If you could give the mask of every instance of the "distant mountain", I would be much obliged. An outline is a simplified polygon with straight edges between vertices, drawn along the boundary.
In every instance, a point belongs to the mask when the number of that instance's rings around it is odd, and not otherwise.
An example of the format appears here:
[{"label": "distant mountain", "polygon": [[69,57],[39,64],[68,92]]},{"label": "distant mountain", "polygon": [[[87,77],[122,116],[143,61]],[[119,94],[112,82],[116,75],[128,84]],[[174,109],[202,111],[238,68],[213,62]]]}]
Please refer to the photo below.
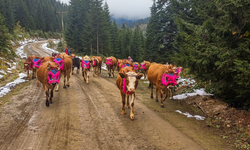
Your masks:
[{"label": "distant mountain", "polygon": [[150,18],[151,17],[149,17],[142,19],[134,20],[130,20],[122,18],[115,18],[111,17],[112,22],[114,20],[115,20],[119,28],[121,28],[123,23],[128,27],[130,28],[134,28],[137,23],[140,25],[143,25],[148,23]]}]

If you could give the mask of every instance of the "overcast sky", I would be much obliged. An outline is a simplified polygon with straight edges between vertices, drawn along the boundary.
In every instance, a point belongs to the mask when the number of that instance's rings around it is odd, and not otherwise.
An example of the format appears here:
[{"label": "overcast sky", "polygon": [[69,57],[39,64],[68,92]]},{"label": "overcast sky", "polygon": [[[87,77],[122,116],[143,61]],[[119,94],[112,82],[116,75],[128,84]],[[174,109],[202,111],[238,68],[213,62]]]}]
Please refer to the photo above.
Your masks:
[{"label": "overcast sky", "polygon": [[[151,7],[153,2],[151,1],[153,0],[106,0],[108,4],[110,11],[111,15],[116,18],[136,19],[138,19],[145,18],[150,16],[150,8],[148,7]],[[65,3],[69,3],[70,0],[59,0],[62,1]]]}]

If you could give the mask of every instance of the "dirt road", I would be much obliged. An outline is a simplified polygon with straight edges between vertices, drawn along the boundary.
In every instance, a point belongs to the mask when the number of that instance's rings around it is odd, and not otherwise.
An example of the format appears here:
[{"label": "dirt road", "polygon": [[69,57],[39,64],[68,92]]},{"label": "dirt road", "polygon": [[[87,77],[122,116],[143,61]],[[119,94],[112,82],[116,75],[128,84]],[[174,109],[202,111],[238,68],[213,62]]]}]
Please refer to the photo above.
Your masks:
[{"label": "dirt road", "polygon": [[[126,114],[122,116],[121,111],[122,104],[119,91],[115,84],[115,80],[107,78],[107,74],[103,73],[100,77],[96,77],[90,76],[90,84],[86,85],[83,81],[82,77],[79,73],[70,77],[70,87],[66,89],[62,89],[62,82],[60,82],[59,92],[55,92],[52,104],[48,107],[45,106],[45,95],[41,85],[36,88],[36,79],[32,80],[29,85],[23,88],[19,93],[11,98],[11,103],[1,108],[0,123],[0,150],[42,150],[53,149],[62,150],[66,149],[71,150],[78,150],[83,149],[96,150],[100,149],[109,150],[157,149],[168,150],[191,150],[214,149],[223,149],[212,143],[207,145],[196,139],[192,138],[188,135],[172,125],[157,113],[143,104],[144,97],[140,94],[136,95],[135,108],[135,120],[131,121],[129,115],[130,110],[126,108]],[[30,53],[42,56],[50,55],[52,53],[46,51],[41,48],[42,41],[38,43],[31,44],[26,47]],[[213,141],[212,139],[207,139]]]}]

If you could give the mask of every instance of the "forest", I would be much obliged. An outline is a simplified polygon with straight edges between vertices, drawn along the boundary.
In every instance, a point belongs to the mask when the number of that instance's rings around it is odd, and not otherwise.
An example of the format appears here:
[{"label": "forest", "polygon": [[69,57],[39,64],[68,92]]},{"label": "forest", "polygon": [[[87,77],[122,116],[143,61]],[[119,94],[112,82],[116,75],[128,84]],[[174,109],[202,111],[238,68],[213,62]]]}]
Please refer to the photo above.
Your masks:
[{"label": "forest", "polygon": [[71,0],[69,7],[55,0],[0,0],[0,33],[0,49],[1,53],[8,53],[8,40],[10,40],[17,22],[20,21],[20,25],[27,31],[32,31],[37,30],[45,32],[56,32],[61,31],[60,15],[56,14],[57,11],[66,11],[65,22],[65,40],[74,53],[82,55],[91,55],[114,56],[118,58],[126,58],[130,56],[136,61],[140,62],[147,59],[151,62],[164,63],[168,62],[188,69],[190,73],[198,80],[205,83],[210,83],[205,85],[206,90],[233,106],[248,109],[250,108],[250,99],[249,95],[250,87],[250,61],[249,57],[250,51],[250,2],[243,0],[170,0],[154,0],[151,8],[151,14],[145,35],[138,24],[132,28],[125,24],[119,27],[114,19],[112,22],[108,4],[101,0]]}]

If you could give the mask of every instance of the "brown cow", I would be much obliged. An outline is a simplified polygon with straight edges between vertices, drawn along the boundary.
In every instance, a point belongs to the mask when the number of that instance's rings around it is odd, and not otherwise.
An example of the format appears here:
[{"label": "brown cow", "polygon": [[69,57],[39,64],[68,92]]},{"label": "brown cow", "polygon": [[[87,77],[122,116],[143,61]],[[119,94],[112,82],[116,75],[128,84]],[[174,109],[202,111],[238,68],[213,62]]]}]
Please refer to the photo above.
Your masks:
[{"label": "brown cow", "polygon": [[43,85],[44,90],[46,97],[46,105],[48,108],[51,102],[52,105],[53,91],[55,86],[59,83],[60,79],[60,71],[58,64],[55,63],[50,61],[49,61],[42,63],[40,67],[38,68],[37,73],[38,82],[40,81]]},{"label": "brown cow", "polygon": [[132,62],[126,59],[123,59],[121,63],[120,62],[118,72],[122,69],[120,68],[128,67],[132,67]]},{"label": "brown cow", "polygon": [[51,56],[47,56],[49,57],[42,57],[40,58],[42,62],[52,61],[52,63],[55,58],[56,57]]},{"label": "brown cow", "polygon": [[[172,69],[172,65],[166,66],[167,65],[157,64],[155,63],[150,66],[148,72],[148,79],[150,83],[149,85],[151,88],[151,98],[153,98],[153,85],[157,86],[156,87],[156,102],[158,102],[158,98],[157,91],[158,91],[161,98],[161,105],[162,109],[164,107],[163,102],[167,97],[168,95],[168,91],[172,92],[173,87],[177,84],[176,79],[177,78],[179,77],[175,75],[175,70]],[[167,95],[164,98],[163,94]]]},{"label": "brown cow", "polygon": [[133,62],[132,65],[136,73],[137,71],[137,74],[140,70],[140,64],[137,62]]},{"label": "brown cow", "polygon": [[147,78],[148,70],[150,66],[150,62],[146,61],[144,61],[140,64],[142,71],[143,69],[144,76],[144,80],[148,79]]},{"label": "brown cow", "polygon": [[[117,75],[116,84],[117,86],[120,91],[122,99],[122,110],[121,114],[125,114],[125,102],[127,97],[127,107],[128,109],[131,105],[131,109],[130,118],[133,119],[134,119],[134,108],[135,91],[138,85],[138,81],[142,76],[142,74],[138,73],[135,72],[132,67],[125,67],[121,69],[118,76]],[[129,95],[131,98],[131,102],[129,105]]]},{"label": "brown cow", "polygon": [[35,72],[33,66],[33,60],[37,57],[34,55],[30,56],[28,56],[28,57],[24,63],[24,70],[27,71],[27,78],[30,79],[29,76],[29,70],[32,70],[32,78],[36,77],[35,76]]},{"label": "brown cow", "polygon": [[106,58],[106,65],[108,70],[109,78],[112,74],[112,77],[114,77],[114,68],[116,67],[117,63],[117,61],[115,57],[111,56],[111,57]]},{"label": "brown cow", "polygon": [[82,66],[81,64],[82,68],[82,75],[84,79],[84,80],[88,85],[89,83],[89,79],[90,65],[92,62],[89,56],[85,55],[87,56],[82,57],[82,64],[81,62]]},{"label": "brown cow", "polygon": [[[54,62],[58,64],[60,69],[60,74],[62,75],[63,73],[64,77],[64,84],[63,88],[66,88],[66,86],[68,87],[70,86],[69,81],[70,76],[72,68],[72,60],[71,56],[70,56],[66,54],[60,54],[58,57],[53,60]],[[59,88],[59,84],[57,84],[56,90],[57,92]],[[67,78],[67,84],[65,84],[66,80],[66,76]]]},{"label": "brown cow", "polygon": [[92,66],[94,70],[93,76],[98,76],[99,74],[99,70],[101,74],[102,59],[102,57],[98,56],[94,56],[92,57],[91,58],[92,62]]}]

